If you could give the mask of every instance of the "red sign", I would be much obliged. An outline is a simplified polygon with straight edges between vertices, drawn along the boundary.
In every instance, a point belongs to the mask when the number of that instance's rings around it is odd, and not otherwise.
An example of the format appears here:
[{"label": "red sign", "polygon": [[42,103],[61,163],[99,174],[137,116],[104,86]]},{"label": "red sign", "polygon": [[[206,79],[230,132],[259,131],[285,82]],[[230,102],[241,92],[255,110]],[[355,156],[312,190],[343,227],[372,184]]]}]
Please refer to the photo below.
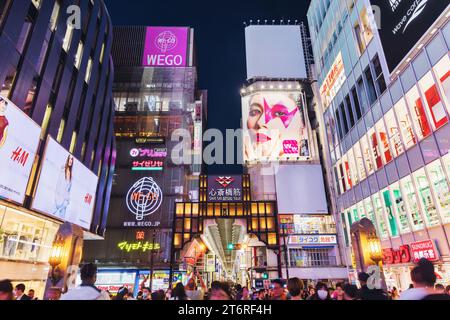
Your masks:
[{"label": "red sign", "polygon": [[398,250],[393,250],[395,249],[389,248],[383,249],[382,254],[383,263],[386,264],[393,264],[408,263],[411,261],[411,257],[409,247],[408,245],[401,245]]},{"label": "red sign", "polygon": [[437,261],[439,257],[439,255],[436,249],[432,240],[427,240],[423,241],[417,242],[410,244],[410,245],[413,262],[416,262],[422,258],[425,258],[430,261]]},{"label": "red sign", "polygon": [[145,231],[137,231],[136,234],[136,240],[144,240],[145,238]]}]

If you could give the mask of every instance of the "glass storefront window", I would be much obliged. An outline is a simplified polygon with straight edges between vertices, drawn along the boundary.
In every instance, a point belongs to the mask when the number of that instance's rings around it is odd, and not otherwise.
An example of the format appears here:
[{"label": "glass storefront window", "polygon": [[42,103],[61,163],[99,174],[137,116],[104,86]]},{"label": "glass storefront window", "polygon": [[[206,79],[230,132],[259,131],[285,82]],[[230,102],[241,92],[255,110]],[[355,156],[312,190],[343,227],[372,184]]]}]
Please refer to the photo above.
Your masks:
[{"label": "glass storefront window", "polygon": [[419,85],[427,106],[427,111],[431,116],[433,128],[435,129],[440,127],[448,122],[448,118],[446,114],[445,109],[443,104],[437,87],[433,79],[432,74],[430,70],[419,82]]},{"label": "glass storefront window", "polygon": [[294,233],[299,234],[336,234],[336,228],[332,216],[321,216],[319,217],[315,216],[311,216],[293,215],[294,229]]},{"label": "glass storefront window", "polygon": [[380,235],[379,235],[381,239],[387,239],[388,237],[388,232],[385,220],[384,214],[384,210],[383,205],[381,201],[380,195],[377,193],[372,196],[372,198],[375,208],[376,219],[378,223],[378,229],[380,233]]},{"label": "glass storefront window", "polygon": [[394,111],[392,108],[385,116],[386,125],[387,129],[388,137],[390,144],[390,146],[393,152],[394,157],[397,157],[404,152],[404,149],[403,144],[401,140],[400,134],[400,130],[397,124],[397,122],[395,118]]},{"label": "glass storefront window", "polygon": [[341,192],[341,194],[345,192],[346,192],[347,188],[346,187],[345,176],[343,167],[342,163],[338,162],[337,165],[338,172],[339,184]]},{"label": "glass storefront window", "polygon": [[342,157],[342,159],[344,168],[345,180],[346,186],[348,190],[352,188],[353,186],[353,177],[352,173],[350,169],[350,165],[348,160],[348,156],[347,154]]},{"label": "glass storefront window", "polygon": [[442,219],[446,222],[450,221],[450,193],[449,188],[445,174],[439,159],[429,164],[426,168],[430,179],[431,185],[435,194],[438,199],[439,210],[441,214]]},{"label": "glass storefront window", "polygon": [[365,41],[366,45],[368,45],[372,39],[373,37],[373,33],[372,28],[370,24],[370,20],[368,14],[367,8],[365,7],[361,10],[360,14],[361,26],[362,26],[361,30],[361,34]]},{"label": "glass storefront window", "polygon": [[425,221],[428,226],[432,226],[437,225],[440,223],[435,202],[434,202],[433,198],[429,184],[424,168],[423,168],[413,173],[413,175],[415,180],[417,184],[418,194],[419,192],[419,198],[421,199],[425,213]]},{"label": "glass storefront window", "polygon": [[360,179],[360,180],[364,180],[366,178],[366,174],[364,164],[364,160],[362,156],[361,150],[359,144],[360,143],[356,143],[353,148],[356,162],[357,169]]},{"label": "glass storefront window", "polygon": [[409,225],[407,211],[402,195],[399,185],[399,183],[395,183],[390,186],[390,188],[392,192],[395,205],[395,210],[398,218],[400,229],[401,234],[407,233],[411,231]]},{"label": "glass storefront window", "polygon": [[387,188],[381,191],[383,196],[384,203],[386,210],[387,215],[387,219],[389,226],[389,230],[392,237],[400,236],[399,235],[399,233],[396,220],[394,214],[394,208],[392,198],[390,194],[390,192]]},{"label": "glass storefront window", "polygon": [[368,175],[370,175],[375,172],[374,162],[371,150],[370,149],[368,141],[366,136],[363,136],[360,141],[361,148],[362,150],[363,158],[366,164],[367,172],[368,170]]},{"label": "glass storefront window", "polygon": [[367,218],[373,223],[377,230],[378,230],[374,211],[372,203],[370,198],[366,198],[365,200],[364,198],[364,205],[366,210]]},{"label": "glass storefront window", "polygon": [[419,141],[428,136],[431,132],[430,125],[427,118],[422,100],[416,87],[414,87],[405,95],[409,108],[410,112],[413,122],[416,134],[418,135]]},{"label": "glass storefront window", "polygon": [[447,108],[447,110],[450,114],[450,59],[448,55],[446,55],[435,65],[434,69],[437,80],[442,93],[443,93],[443,100],[445,101]]},{"label": "glass storefront window", "polygon": [[365,218],[366,218],[365,209],[364,210],[364,205],[363,201],[360,201],[357,205],[359,216],[360,219]]},{"label": "glass storefront window", "polygon": [[356,167],[355,158],[352,149],[350,149],[348,153],[348,159],[351,175],[352,173],[353,182],[355,185],[359,183],[358,171]]},{"label": "glass storefront window", "polygon": [[387,133],[386,132],[385,126],[382,119],[375,125],[376,130],[378,134],[380,145],[384,159],[384,163],[388,163],[392,160],[392,156],[390,151],[389,142],[389,137]]},{"label": "glass storefront window", "polygon": [[47,262],[49,257],[53,241],[59,226],[55,223],[38,218],[26,213],[21,212],[17,210],[0,206],[0,210],[5,212],[4,217],[0,226],[0,257],[15,260],[20,260],[36,262]]},{"label": "glass storefront window", "polygon": [[412,180],[410,176],[408,176],[400,180],[400,184],[403,191],[405,195],[405,199],[407,204],[407,208],[409,208],[410,220],[412,223],[412,227],[414,231],[422,229],[424,227],[422,218],[421,216],[417,198]]},{"label": "glass storefront window", "polygon": [[374,128],[373,128],[368,131],[368,138],[370,142],[373,155],[375,160],[376,168],[379,169],[383,166],[382,153]]},{"label": "glass storefront window", "polygon": [[[408,149],[416,144],[416,138],[413,131],[411,121],[406,106],[405,101],[402,97],[394,106],[394,110],[396,114],[400,127],[401,134],[407,150]],[[389,124],[388,125],[389,128]]]}]

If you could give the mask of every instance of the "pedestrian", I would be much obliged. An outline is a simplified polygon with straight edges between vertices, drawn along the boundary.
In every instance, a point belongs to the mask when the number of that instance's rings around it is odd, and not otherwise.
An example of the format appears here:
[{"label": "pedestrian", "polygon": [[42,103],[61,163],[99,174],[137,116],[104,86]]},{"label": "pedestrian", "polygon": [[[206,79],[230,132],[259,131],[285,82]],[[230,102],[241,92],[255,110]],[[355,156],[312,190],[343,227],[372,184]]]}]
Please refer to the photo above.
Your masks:
[{"label": "pedestrian", "polygon": [[233,300],[230,286],[225,282],[214,281],[211,285],[211,293],[209,297],[209,300]]},{"label": "pedestrian", "polygon": [[393,288],[391,292],[391,299],[394,300],[399,300],[400,296],[398,291],[396,287],[393,287]]},{"label": "pedestrian", "polygon": [[0,283],[0,301],[14,300],[13,299],[13,286],[10,280],[1,280]]},{"label": "pedestrian", "polygon": [[412,269],[410,274],[414,287],[415,288],[409,289],[402,293],[400,300],[427,300],[442,299],[446,300],[450,298],[449,296],[442,294],[437,294],[434,289],[434,287],[436,280],[436,276],[433,264],[425,258],[421,258],[418,262],[416,266]]},{"label": "pedestrian", "polygon": [[119,288],[117,295],[111,300],[127,300],[128,293],[128,288],[123,286],[124,287]]},{"label": "pedestrian", "polygon": [[367,285],[367,281],[369,280],[370,276],[368,273],[364,272],[360,272],[359,274],[358,272],[358,281],[360,282],[361,288],[359,289],[357,298],[360,300],[388,300],[388,298],[387,293],[382,290],[383,289],[376,288],[370,289]]},{"label": "pedestrian", "polygon": [[166,300],[170,300],[170,299],[172,296],[172,289],[170,288],[168,288],[165,294],[165,298]]},{"label": "pedestrian", "polygon": [[[204,300],[204,297],[207,290],[206,284],[204,282],[198,271],[197,272],[192,274],[187,283],[185,288],[186,292],[186,294],[190,300]],[[197,288],[196,281],[197,278],[200,282],[201,286],[201,288]]]},{"label": "pedestrian", "polygon": [[62,294],[61,289],[62,288],[56,287],[52,287],[47,291],[47,296],[45,297],[49,300],[60,300]]},{"label": "pedestrian", "polygon": [[143,296],[143,291],[141,290],[139,291],[138,292],[136,298],[138,300],[142,300]]},{"label": "pedestrian", "polygon": [[343,285],[344,299],[345,300],[357,300],[358,290],[357,286],[348,283]]},{"label": "pedestrian", "polygon": [[15,300],[31,300],[29,296],[24,293],[25,291],[25,286],[23,283],[19,283],[21,284],[16,285],[15,290]]},{"label": "pedestrian", "polygon": [[38,300],[37,296],[36,298],[35,295],[35,290],[31,289],[28,291],[28,295],[30,298],[30,300]]},{"label": "pedestrian", "polygon": [[306,299],[307,299],[315,295],[315,289],[311,284],[308,288],[308,293]]},{"label": "pedestrian", "polygon": [[437,284],[436,283],[435,288],[436,293],[441,294],[446,294],[445,289],[445,287],[441,284]]},{"label": "pedestrian", "polygon": [[283,284],[283,281],[280,279],[276,279],[272,281],[272,295],[271,300],[287,300],[287,298]]},{"label": "pedestrian", "polygon": [[151,298],[151,292],[150,288],[146,287],[143,287],[142,290],[142,296],[141,300],[151,300],[152,296]]},{"label": "pedestrian", "polygon": [[235,300],[242,300],[242,286],[240,284],[236,284],[234,290],[235,288]]},{"label": "pedestrian", "polygon": [[94,263],[89,263],[82,266],[80,270],[80,276],[82,281],[81,285],[70,290],[66,294],[62,295],[61,300],[111,300],[111,299],[107,292],[98,289],[95,285],[97,278],[97,268]]},{"label": "pedestrian", "polygon": [[331,298],[326,284],[322,282],[318,282],[316,286],[314,295],[311,296],[307,299],[310,300],[331,300]]},{"label": "pedestrian", "polygon": [[252,300],[249,290],[247,287],[243,287],[242,290],[242,296],[240,300]]},{"label": "pedestrian", "polygon": [[445,293],[448,295],[450,295],[450,285],[447,285],[445,289]]},{"label": "pedestrian", "polygon": [[266,291],[264,289],[260,289],[258,292],[256,300],[266,300]]},{"label": "pedestrian", "polygon": [[344,295],[343,284],[340,282],[336,284],[336,288],[333,293],[333,294],[330,295],[333,300],[344,300]]},{"label": "pedestrian", "polygon": [[303,300],[302,297],[304,286],[303,282],[299,279],[299,278],[295,277],[294,278],[290,278],[287,283],[287,288],[290,295],[290,300]]},{"label": "pedestrian", "polygon": [[172,296],[171,296],[170,300],[189,300],[189,299],[186,294],[185,289],[182,283],[180,282],[178,282],[172,292]]}]

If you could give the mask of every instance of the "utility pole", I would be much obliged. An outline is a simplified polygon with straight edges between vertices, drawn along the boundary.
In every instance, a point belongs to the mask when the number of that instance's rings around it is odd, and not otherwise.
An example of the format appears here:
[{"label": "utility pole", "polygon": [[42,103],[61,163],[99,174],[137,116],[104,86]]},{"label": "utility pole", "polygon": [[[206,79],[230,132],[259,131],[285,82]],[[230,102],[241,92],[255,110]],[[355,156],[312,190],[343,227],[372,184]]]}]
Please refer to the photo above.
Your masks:
[{"label": "utility pole", "polygon": [[285,261],[286,269],[286,278],[289,279],[289,273],[288,256],[288,251],[286,243],[286,239],[285,224],[284,224],[282,229],[283,231],[283,238],[284,246],[283,244],[284,250]]}]

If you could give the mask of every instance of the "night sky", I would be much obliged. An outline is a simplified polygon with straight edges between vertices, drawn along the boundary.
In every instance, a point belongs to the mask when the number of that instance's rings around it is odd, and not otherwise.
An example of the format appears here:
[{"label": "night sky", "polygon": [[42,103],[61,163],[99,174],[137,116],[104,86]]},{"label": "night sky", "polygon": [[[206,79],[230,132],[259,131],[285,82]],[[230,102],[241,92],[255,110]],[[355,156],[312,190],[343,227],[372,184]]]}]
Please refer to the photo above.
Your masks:
[{"label": "night sky", "polygon": [[[307,25],[306,12],[311,0],[208,0],[105,0],[114,25],[178,26],[189,26],[195,28],[195,42],[197,57],[197,64],[199,83],[199,88],[208,90],[208,128],[217,128],[221,130],[239,128],[241,116],[240,87],[246,82],[245,38],[243,22],[253,20],[254,24],[259,18],[263,24],[264,20],[272,21],[284,19],[285,23],[290,19],[291,23],[297,19]],[[207,168],[208,174],[237,174],[242,173],[242,167],[235,165],[212,165]]]}]

